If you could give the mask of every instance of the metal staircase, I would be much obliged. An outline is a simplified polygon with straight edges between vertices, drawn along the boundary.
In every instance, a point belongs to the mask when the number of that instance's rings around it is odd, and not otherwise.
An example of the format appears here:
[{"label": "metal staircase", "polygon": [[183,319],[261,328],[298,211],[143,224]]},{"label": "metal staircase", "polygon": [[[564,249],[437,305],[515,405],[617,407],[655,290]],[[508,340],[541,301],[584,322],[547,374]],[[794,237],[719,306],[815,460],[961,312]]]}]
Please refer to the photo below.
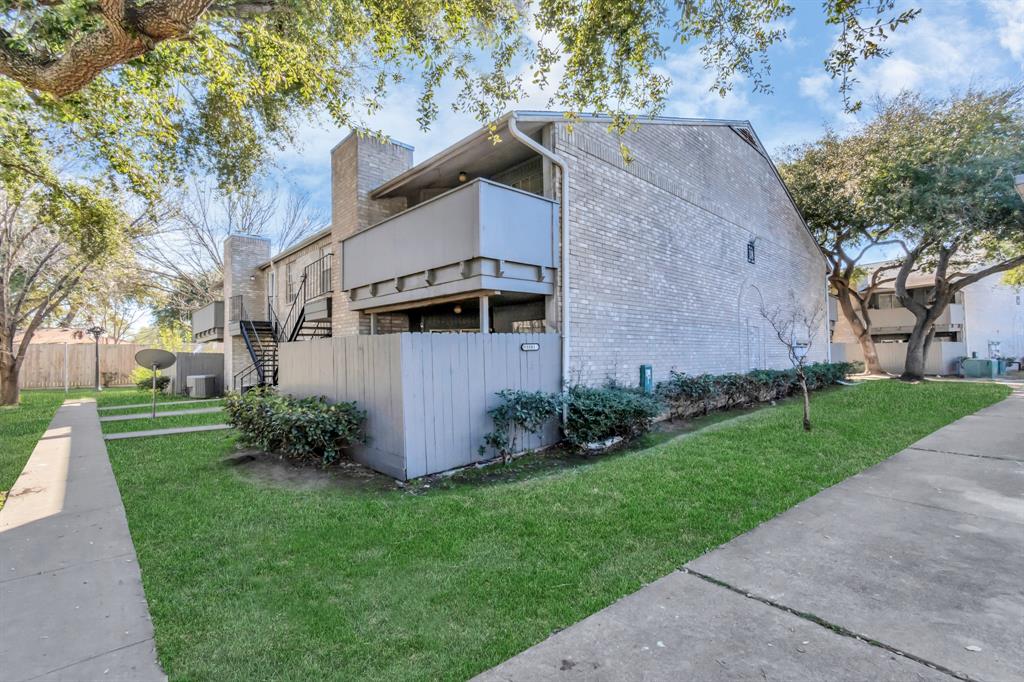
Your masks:
[{"label": "metal staircase", "polygon": [[[243,392],[254,386],[276,385],[278,381],[278,343],[298,341],[331,336],[331,319],[309,320],[305,319],[305,303],[313,297],[307,287],[308,275],[303,273],[297,292],[292,302],[284,322],[280,321],[269,298],[267,307],[269,320],[252,320],[246,311],[240,295],[232,298],[231,305],[232,317],[238,321],[241,334],[252,362],[233,377],[233,390]],[[326,293],[315,286],[317,296]]]}]

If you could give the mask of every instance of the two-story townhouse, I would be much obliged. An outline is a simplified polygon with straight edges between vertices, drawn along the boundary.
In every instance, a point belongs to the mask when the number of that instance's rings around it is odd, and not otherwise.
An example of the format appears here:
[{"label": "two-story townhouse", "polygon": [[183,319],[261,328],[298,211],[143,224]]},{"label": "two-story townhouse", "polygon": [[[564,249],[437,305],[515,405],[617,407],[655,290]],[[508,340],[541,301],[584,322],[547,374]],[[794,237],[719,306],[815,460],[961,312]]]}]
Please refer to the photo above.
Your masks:
[{"label": "two-story townhouse", "polygon": [[[936,321],[935,336],[927,361],[927,373],[948,376],[959,372],[959,360],[964,357],[1021,359],[1024,355],[1024,292],[1003,282],[1001,272],[971,283],[955,294],[953,301]],[[915,316],[897,297],[892,282],[878,288],[871,296],[868,303],[870,322],[868,330],[880,351],[879,358],[884,370],[893,373],[902,373],[906,352],[905,346],[915,325]],[[833,333],[833,353],[837,359],[862,360],[860,348],[846,318],[839,318]],[[916,301],[927,302],[934,286],[934,274],[929,272],[912,272],[907,281],[908,292]],[[869,271],[887,263],[874,263],[864,266]]]},{"label": "two-story townhouse", "polygon": [[616,382],[636,385],[642,367],[650,367],[656,381],[676,372],[723,372],[788,366],[786,351],[761,315],[762,307],[795,305],[820,312],[821,325],[810,351],[813,360],[827,359],[829,327],[825,261],[749,122],[660,118],[644,120],[620,139],[598,115],[571,122],[556,112],[513,112],[415,166],[411,147],[353,133],[331,151],[331,228],[272,258],[267,241],[233,236],[224,244],[229,315],[225,381],[237,387],[265,381],[294,394],[361,400],[368,410],[371,441],[359,456],[369,464],[403,478],[476,461],[494,392],[503,388],[558,389],[566,384]]}]

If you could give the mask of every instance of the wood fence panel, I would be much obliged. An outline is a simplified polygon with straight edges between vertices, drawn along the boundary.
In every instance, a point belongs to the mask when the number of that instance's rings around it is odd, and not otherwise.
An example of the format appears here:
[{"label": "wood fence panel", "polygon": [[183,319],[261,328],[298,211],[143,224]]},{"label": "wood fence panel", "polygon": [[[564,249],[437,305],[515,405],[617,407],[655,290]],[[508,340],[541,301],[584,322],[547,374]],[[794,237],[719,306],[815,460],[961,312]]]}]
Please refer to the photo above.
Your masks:
[{"label": "wood fence panel", "polygon": [[[95,344],[72,344],[54,343],[50,344],[29,344],[19,378],[19,386],[23,389],[36,389],[41,388],[54,389],[65,388],[65,374],[70,388],[90,387],[94,385],[95,359]],[[131,384],[130,374],[136,366],[134,358],[137,351],[153,346],[137,344],[124,343],[120,344],[99,344],[101,382],[106,386],[125,386]]]},{"label": "wood fence panel", "polygon": [[[560,337],[555,334],[402,334],[349,336],[284,344],[280,348],[280,391],[297,396],[325,395],[332,400],[355,400],[367,413],[367,444],[354,450],[353,457],[376,469],[400,478],[415,477],[477,462],[484,435],[494,427],[487,412],[498,404],[497,392],[504,389],[557,392],[560,386]],[[555,441],[557,426],[538,436],[518,435],[521,448],[537,448]],[[522,346],[528,343],[537,344],[537,351],[523,351]]]}]

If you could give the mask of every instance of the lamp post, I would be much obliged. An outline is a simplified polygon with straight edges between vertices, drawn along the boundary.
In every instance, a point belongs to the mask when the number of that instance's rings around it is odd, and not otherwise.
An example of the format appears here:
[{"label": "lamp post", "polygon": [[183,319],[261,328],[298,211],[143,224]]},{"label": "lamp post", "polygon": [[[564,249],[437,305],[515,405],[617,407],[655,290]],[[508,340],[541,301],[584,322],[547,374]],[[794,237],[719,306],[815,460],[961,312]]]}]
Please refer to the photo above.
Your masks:
[{"label": "lamp post", "polygon": [[95,389],[98,391],[102,391],[100,376],[99,340],[100,335],[104,333],[104,329],[98,326],[93,326],[86,331],[94,337],[95,345]]}]

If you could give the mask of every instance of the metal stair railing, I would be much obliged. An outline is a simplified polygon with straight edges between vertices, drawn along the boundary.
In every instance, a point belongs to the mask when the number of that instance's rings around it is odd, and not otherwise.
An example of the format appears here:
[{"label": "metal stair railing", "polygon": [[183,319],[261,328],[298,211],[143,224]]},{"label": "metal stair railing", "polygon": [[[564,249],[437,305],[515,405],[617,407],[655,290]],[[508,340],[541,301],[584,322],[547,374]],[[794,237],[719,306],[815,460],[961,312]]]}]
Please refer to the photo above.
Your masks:
[{"label": "metal stair railing", "polygon": [[254,363],[234,376],[235,380],[239,382],[239,375],[249,376],[254,367],[260,385],[267,383],[267,370],[268,358],[272,359],[274,377],[276,378],[276,338],[274,347],[269,350],[264,346],[262,336],[257,329],[253,320],[249,319],[244,306],[244,302],[240,298],[236,303],[233,299],[232,312],[237,314],[240,329],[244,342]]},{"label": "metal stair railing", "polygon": [[304,311],[306,286],[307,278],[304,272],[300,280],[299,287],[293,300],[287,316],[281,327],[279,336],[275,336],[275,339],[278,343],[288,341],[292,341],[302,323],[302,319]]}]

